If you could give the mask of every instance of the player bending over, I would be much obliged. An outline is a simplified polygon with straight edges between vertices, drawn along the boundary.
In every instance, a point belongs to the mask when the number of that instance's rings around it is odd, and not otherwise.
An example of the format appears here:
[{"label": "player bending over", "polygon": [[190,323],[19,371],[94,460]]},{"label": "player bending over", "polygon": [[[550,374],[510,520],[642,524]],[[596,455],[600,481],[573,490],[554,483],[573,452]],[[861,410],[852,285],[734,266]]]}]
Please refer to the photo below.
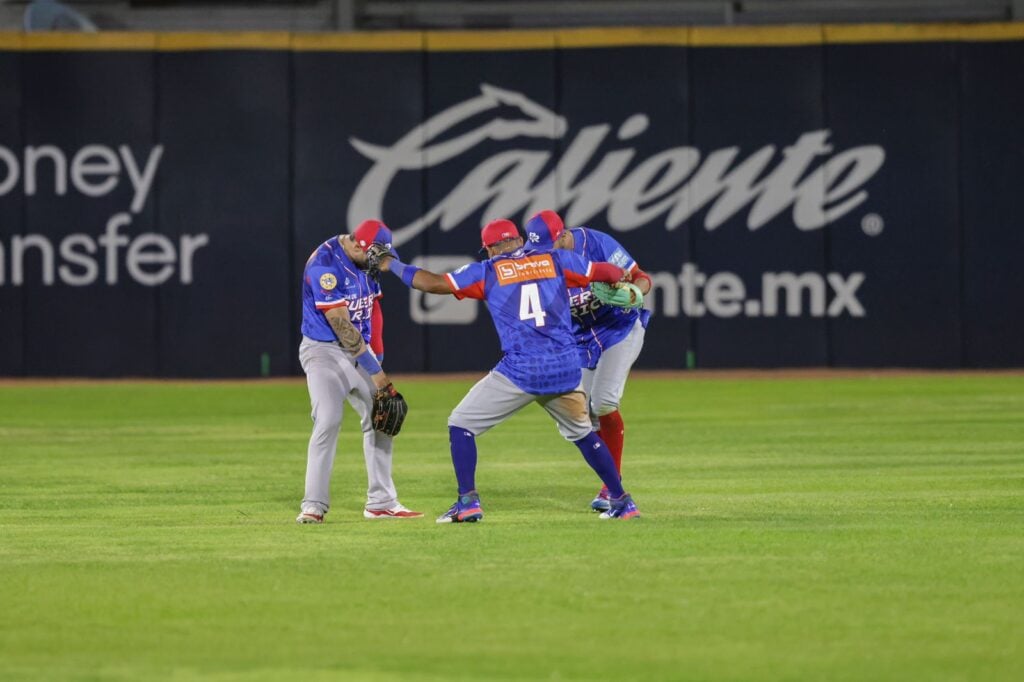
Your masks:
[{"label": "player bending over", "polygon": [[[330,506],[329,485],[343,413],[343,402],[347,399],[361,419],[364,455],[368,478],[368,488],[364,516],[369,519],[422,517],[422,513],[409,510],[399,503],[392,477],[392,437],[399,432],[407,407],[382,370],[378,357],[383,355],[382,330],[383,320],[379,302],[381,291],[379,283],[367,274],[367,249],[372,243],[390,251],[392,239],[391,231],[379,221],[367,220],[352,234],[332,238],[315,249],[306,264],[302,292],[303,313],[300,363],[306,375],[314,425],[308,448],[305,492],[297,522],[302,523],[321,523]],[[382,406],[396,411],[392,419],[381,415]]]},{"label": "player bending over", "polygon": [[[624,248],[608,234],[582,226],[565,231],[561,218],[554,211],[544,210],[532,217],[527,223],[525,229],[530,250],[543,251],[553,249],[566,250],[592,261],[608,261],[627,270],[639,294],[626,287],[609,293],[578,286],[570,287],[569,294],[574,331],[583,373],[583,386],[589,397],[589,411],[593,425],[608,446],[620,475],[624,438],[624,424],[619,407],[630,369],[641,351],[650,312],[642,308],[643,296],[651,290],[651,280]],[[610,508],[609,489],[603,486],[591,503],[592,510],[604,512]]]},{"label": "player bending over", "polygon": [[471,389],[448,418],[452,459],[458,484],[458,500],[437,521],[441,523],[476,521],[484,517],[475,482],[477,455],[475,439],[531,402],[538,402],[554,419],[562,436],[574,443],[610,491],[610,508],[601,518],[627,519],[639,516],[636,505],[624,490],[608,448],[591,427],[582,386],[566,293],[567,286],[585,287],[590,281],[617,282],[623,277],[623,270],[608,263],[593,263],[571,252],[563,251],[532,255],[524,254],[523,241],[515,225],[509,220],[495,220],[484,227],[481,240],[489,258],[441,275],[390,259],[385,249],[374,249],[381,259],[380,267],[399,276],[406,285],[428,293],[451,294],[460,299],[468,297],[486,301],[500,340],[503,356],[495,368]]}]

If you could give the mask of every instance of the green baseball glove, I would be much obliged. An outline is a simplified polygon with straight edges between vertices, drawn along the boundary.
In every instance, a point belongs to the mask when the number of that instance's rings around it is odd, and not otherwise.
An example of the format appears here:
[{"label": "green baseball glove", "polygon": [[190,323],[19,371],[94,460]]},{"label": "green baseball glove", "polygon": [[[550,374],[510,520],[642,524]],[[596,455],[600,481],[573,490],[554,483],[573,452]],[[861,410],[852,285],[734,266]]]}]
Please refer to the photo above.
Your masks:
[{"label": "green baseball glove", "polygon": [[619,282],[613,285],[600,282],[593,282],[590,287],[593,295],[605,304],[623,308],[638,308],[643,306],[643,295],[640,289],[633,283]]}]

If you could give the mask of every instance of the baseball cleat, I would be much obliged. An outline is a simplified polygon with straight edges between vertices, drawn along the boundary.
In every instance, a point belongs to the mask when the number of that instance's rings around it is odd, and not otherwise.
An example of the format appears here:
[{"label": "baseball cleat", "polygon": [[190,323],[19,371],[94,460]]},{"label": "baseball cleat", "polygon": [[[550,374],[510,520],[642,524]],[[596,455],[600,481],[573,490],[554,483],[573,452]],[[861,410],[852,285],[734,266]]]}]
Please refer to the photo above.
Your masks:
[{"label": "baseball cleat", "polygon": [[601,489],[590,505],[592,510],[596,512],[607,512],[610,508],[610,501],[608,489],[606,486],[601,488]]},{"label": "baseball cleat", "polygon": [[392,519],[421,518],[424,513],[410,510],[398,502],[393,506],[386,509],[364,509],[363,516],[367,519]]},{"label": "baseball cleat", "polygon": [[313,512],[303,512],[296,518],[296,522],[300,524],[319,524],[323,523],[324,516],[321,514],[317,514]]},{"label": "baseball cleat", "polygon": [[478,493],[474,491],[459,496],[461,497],[450,507],[448,511],[437,519],[437,523],[450,523],[473,522],[479,521],[483,518],[483,514]]},{"label": "baseball cleat", "polygon": [[613,519],[626,520],[640,517],[640,513],[636,505],[629,494],[625,493],[622,497],[610,500],[610,509],[599,516],[603,519]]}]

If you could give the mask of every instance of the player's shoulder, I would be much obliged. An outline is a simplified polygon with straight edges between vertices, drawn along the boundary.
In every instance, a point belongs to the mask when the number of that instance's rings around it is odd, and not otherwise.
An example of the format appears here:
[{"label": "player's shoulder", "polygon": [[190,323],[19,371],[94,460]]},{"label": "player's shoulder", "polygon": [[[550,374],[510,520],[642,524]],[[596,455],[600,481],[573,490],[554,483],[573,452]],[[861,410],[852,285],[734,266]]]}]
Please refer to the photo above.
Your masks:
[{"label": "player's shoulder", "polygon": [[606,261],[623,268],[630,267],[635,261],[626,249],[615,237],[608,233],[590,228],[586,228],[588,235],[588,247],[586,252],[595,260]]},{"label": "player's shoulder", "polygon": [[574,272],[585,273],[590,261],[586,254],[582,254],[572,250],[567,250],[559,249],[549,253],[553,259],[563,270],[567,269]]},{"label": "player's shoulder", "polygon": [[609,233],[589,227],[578,227],[579,233],[588,248],[599,248],[611,246],[619,246],[619,242]]},{"label": "player's shoulder", "polygon": [[484,261],[476,261],[465,264],[449,272],[449,274],[455,277],[476,278],[482,277],[488,267],[490,260]]},{"label": "player's shoulder", "polygon": [[328,240],[320,244],[311,254],[307,260],[306,268],[315,267],[336,267],[337,255],[341,250],[341,246],[336,237]]},{"label": "player's shoulder", "polygon": [[556,249],[551,251],[536,252],[539,254],[549,255],[557,262],[563,262],[572,261],[581,257],[575,250]]},{"label": "player's shoulder", "polygon": [[487,276],[489,261],[481,262],[470,262],[446,273],[445,276],[448,280],[450,285],[453,285],[455,289],[465,289],[485,280]]}]

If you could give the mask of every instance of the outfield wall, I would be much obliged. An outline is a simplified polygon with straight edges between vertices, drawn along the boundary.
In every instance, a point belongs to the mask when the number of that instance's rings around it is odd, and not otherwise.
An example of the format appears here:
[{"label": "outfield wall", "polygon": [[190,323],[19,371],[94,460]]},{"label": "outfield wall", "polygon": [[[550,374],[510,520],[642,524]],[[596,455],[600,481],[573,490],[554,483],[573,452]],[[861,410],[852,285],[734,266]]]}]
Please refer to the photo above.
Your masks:
[{"label": "outfield wall", "polygon": [[[557,208],[569,222],[611,231],[654,277],[653,317],[640,367],[1003,367],[1024,365],[1024,222],[1020,208],[1024,168],[1024,24],[958,26],[844,26],[371,34],[0,34],[0,376],[248,376],[297,372],[299,279],[306,256],[319,242],[367,217],[382,217],[395,231],[402,256],[443,270],[473,259],[480,222],[500,215],[520,220],[540,208]],[[411,295],[390,277],[385,280],[386,366],[395,371],[487,369],[499,355],[487,312],[475,302]]]}]

